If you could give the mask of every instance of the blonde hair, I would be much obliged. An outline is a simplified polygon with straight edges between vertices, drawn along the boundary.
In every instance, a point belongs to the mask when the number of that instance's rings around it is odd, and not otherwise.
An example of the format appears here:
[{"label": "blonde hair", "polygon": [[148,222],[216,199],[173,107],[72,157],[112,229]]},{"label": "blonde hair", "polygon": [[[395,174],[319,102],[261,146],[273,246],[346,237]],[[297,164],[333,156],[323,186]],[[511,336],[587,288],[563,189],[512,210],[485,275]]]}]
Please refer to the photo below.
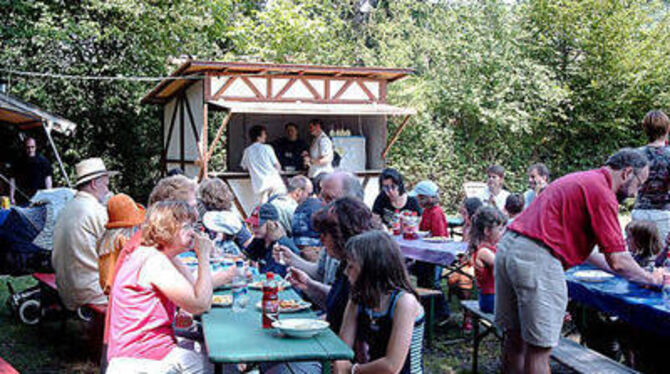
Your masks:
[{"label": "blonde hair", "polygon": [[196,210],[184,201],[160,201],[152,205],[147,212],[145,220],[142,226],[142,245],[149,246],[163,247],[168,245],[179,232],[184,224],[196,222],[198,216]]},{"label": "blonde hair", "polygon": [[198,193],[202,202],[208,210],[218,210],[216,211],[230,210],[232,206],[233,195],[229,187],[219,178],[212,178],[202,181],[198,188]]},{"label": "blonde hair", "polygon": [[196,185],[192,180],[182,175],[176,175],[174,176],[168,177],[161,179],[153,189],[149,197],[149,204],[150,206],[160,201],[173,200],[188,200],[190,193],[195,193]]}]

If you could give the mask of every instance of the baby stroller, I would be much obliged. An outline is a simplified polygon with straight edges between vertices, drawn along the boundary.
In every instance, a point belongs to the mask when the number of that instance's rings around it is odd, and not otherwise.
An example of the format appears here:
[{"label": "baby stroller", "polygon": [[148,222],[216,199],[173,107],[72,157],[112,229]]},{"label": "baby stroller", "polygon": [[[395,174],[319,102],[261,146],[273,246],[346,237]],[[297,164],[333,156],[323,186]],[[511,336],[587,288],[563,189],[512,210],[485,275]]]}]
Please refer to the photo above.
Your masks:
[{"label": "baby stroller", "polygon": [[[15,276],[21,276],[35,273],[54,274],[51,264],[52,238],[52,231],[56,216],[60,209],[74,194],[68,189],[56,189],[38,192],[32,200],[34,204],[28,207],[15,207],[5,210],[0,210],[0,274]],[[45,292],[39,285],[17,292],[8,279],[7,283],[10,296],[7,301],[10,310],[14,312],[22,322],[31,325],[37,324],[45,311],[60,303],[57,292]]]}]

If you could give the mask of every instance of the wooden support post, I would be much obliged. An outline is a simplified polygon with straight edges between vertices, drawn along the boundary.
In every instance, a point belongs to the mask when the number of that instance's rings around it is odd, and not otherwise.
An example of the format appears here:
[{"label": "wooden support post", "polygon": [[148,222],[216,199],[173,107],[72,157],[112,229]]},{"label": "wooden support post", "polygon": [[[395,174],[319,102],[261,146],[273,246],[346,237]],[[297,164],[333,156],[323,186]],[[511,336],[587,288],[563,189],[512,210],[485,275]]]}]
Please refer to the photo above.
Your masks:
[{"label": "wooden support post", "polygon": [[386,159],[387,154],[390,149],[397,140],[400,134],[404,129],[407,124],[410,117],[410,115],[406,115],[401,124],[395,132],[393,136],[382,153],[381,155],[382,159]]},{"label": "wooden support post", "polygon": [[232,193],[233,197],[233,202],[241,214],[243,219],[245,220],[248,218],[247,214],[232,187],[226,178],[222,178],[222,179]]},{"label": "wooden support post", "polygon": [[232,112],[229,112],[223,120],[220,126],[214,139],[209,147],[209,151],[206,155],[206,159],[209,160],[211,157],[215,149],[223,134],[223,132],[232,116]]}]

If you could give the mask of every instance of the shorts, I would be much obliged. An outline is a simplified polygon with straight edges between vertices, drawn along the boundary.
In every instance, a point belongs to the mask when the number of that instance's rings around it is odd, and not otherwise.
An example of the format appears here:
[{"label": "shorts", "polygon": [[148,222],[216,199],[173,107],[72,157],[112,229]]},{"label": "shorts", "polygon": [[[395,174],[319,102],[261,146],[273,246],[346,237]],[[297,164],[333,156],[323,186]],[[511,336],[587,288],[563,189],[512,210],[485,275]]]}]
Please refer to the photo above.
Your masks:
[{"label": "shorts", "polygon": [[482,312],[487,313],[493,313],[494,311],[495,298],[495,294],[479,294],[478,300],[479,302],[479,307]]},{"label": "shorts", "polygon": [[504,330],[519,330],[524,341],[529,344],[539,347],[551,348],[558,345],[568,299],[564,270],[559,260],[551,254],[551,249],[538,242],[512,231],[507,231],[500,242],[495,258],[495,309],[496,323]]}]

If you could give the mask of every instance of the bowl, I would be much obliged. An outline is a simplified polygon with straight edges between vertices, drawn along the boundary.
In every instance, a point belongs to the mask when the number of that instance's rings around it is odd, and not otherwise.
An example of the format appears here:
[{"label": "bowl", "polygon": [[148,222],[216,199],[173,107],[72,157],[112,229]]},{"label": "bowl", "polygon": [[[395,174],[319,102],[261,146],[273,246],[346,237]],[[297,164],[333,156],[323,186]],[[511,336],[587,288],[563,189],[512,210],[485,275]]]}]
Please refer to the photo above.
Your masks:
[{"label": "bowl", "polygon": [[325,321],[316,319],[295,318],[293,319],[284,319],[273,322],[272,326],[284,334],[296,338],[310,338],[324,331],[329,328],[329,323]]}]

